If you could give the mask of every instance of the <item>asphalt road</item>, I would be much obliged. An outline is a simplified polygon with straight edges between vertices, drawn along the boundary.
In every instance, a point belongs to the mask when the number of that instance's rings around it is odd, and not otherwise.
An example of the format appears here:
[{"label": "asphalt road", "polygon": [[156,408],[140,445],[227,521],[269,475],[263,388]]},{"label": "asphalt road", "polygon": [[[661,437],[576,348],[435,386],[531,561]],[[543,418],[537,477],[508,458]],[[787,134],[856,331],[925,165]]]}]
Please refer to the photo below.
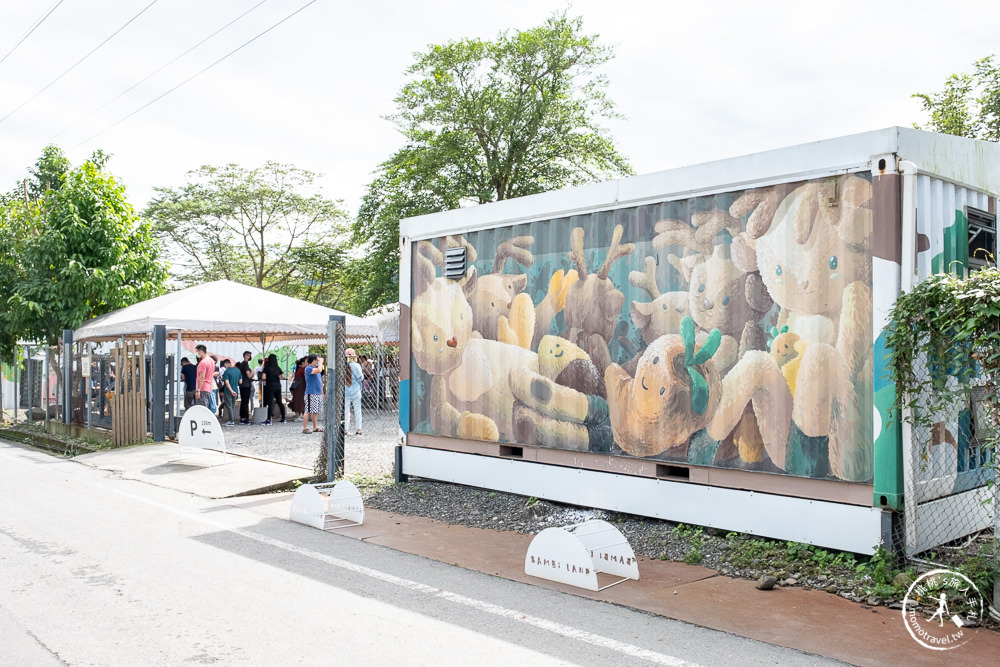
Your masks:
[{"label": "asphalt road", "polygon": [[485,575],[266,516],[249,505],[242,507],[116,478],[107,473],[18,446],[0,442],[0,665],[171,665],[175,664],[542,665],[793,665],[840,664],[830,660],[627,609]]}]

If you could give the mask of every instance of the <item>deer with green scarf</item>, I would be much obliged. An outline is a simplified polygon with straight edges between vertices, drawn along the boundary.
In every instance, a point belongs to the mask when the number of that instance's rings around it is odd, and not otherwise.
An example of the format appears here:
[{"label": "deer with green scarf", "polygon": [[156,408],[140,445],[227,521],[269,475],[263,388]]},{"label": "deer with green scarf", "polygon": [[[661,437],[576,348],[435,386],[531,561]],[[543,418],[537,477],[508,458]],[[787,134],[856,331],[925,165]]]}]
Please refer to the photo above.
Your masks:
[{"label": "deer with green scarf", "polygon": [[681,321],[681,333],[664,335],[654,340],[639,357],[634,377],[617,364],[611,364],[604,370],[611,424],[616,443],[627,453],[643,457],[654,456],[669,450],[679,456],[683,455],[692,435],[709,424],[720,399],[722,385],[719,372],[712,358],[720,345],[721,335],[718,330],[712,330],[701,346],[697,347],[694,322],[688,316]]}]

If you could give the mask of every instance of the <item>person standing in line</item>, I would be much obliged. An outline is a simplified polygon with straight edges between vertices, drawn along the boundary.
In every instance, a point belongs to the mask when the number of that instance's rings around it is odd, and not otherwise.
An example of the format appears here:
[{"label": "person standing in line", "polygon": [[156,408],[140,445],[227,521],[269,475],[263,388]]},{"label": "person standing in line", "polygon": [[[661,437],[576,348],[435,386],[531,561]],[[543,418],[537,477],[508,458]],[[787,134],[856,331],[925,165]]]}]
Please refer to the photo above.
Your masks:
[{"label": "person standing in line", "polygon": [[211,355],[215,363],[213,389],[210,404],[210,408],[216,416],[221,422],[223,418],[223,413],[224,401],[222,387],[222,367],[219,355]]},{"label": "person standing in line", "polygon": [[350,409],[353,405],[356,427],[355,435],[362,435],[362,385],[364,377],[362,367],[358,362],[358,358],[353,348],[346,348],[345,353],[347,360],[347,366],[345,370],[345,408],[344,412],[345,432],[349,431],[350,419]]},{"label": "person standing in line", "polygon": [[375,373],[373,365],[366,355],[359,355],[358,362],[362,370],[362,402],[368,401],[371,406],[371,398],[374,394],[375,388]]},{"label": "person standing in line", "polygon": [[195,394],[197,369],[196,365],[192,363],[188,357],[184,357],[181,361],[180,373],[184,383],[184,409],[186,410],[195,404]]},{"label": "person standing in line", "polygon": [[264,386],[262,378],[263,369],[265,360],[263,356],[258,360],[258,364],[255,370],[255,376],[257,383],[257,402],[259,405],[263,405],[264,399]]},{"label": "person standing in line", "polygon": [[239,386],[240,398],[240,424],[250,424],[250,410],[251,396],[253,392],[253,377],[250,365],[252,354],[250,351],[244,351],[242,362],[237,362],[236,367],[240,374]]},{"label": "person standing in line", "polygon": [[290,392],[292,396],[291,407],[294,413],[293,421],[294,421],[305,414],[305,400],[306,380],[305,378],[306,356],[297,360],[292,384],[290,387]]},{"label": "person standing in line", "polygon": [[215,364],[211,357],[208,355],[206,346],[203,344],[196,345],[196,354],[199,360],[196,372],[195,395],[195,404],[211,409],[211,400],[214,381]]},{"label": "person standing in line", "polygon": [[227,416],[227,420],[226,425],[230,426],[234,425],[236,416],[235,405],[237,396],[239,395],[239,388],[240,380],[242,375],[239,369],[231,365],[230,360],[226,359],[222,361],[223,373],[223,392]]},{"label": "person standing in line", "polygon": [[272,413],[272,403],[277,402],[281,416],[280,423],[286,423],[286,413],[284,404],[282,400],[282,389],[281,380],[285,378],[281,371],[275,354],[269,354],[261,375],[264,387],[264,404],[267,409],[267,417],[264,424],[269,425],[273,422],[271,421]]},{"label": "person standing in line", "polygon": [[[305,415],[303,419],[303,433],[322,432],[323,430],[318,425],[318,417],[323,407],[323,385],[322,381],[323,365],[323,359],[314,354],[309,354],[306,360],[307,364],[304,368],[305,386]],[[312,429],[309,428],[310,418],[312,423]]]}]

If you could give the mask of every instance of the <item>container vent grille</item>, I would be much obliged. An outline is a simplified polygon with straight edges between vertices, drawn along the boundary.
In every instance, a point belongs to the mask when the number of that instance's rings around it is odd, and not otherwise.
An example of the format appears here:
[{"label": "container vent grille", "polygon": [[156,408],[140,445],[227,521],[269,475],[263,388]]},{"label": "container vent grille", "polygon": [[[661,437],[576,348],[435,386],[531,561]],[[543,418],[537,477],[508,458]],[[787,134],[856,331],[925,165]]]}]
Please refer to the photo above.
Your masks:
[{"label": "container vent grille", "polygon": [[467,257],[466,248],[464,247],[447,248],[445,258],[445,269],[444,274],[447,279],[457,280],[465,277],[467,269]]}]

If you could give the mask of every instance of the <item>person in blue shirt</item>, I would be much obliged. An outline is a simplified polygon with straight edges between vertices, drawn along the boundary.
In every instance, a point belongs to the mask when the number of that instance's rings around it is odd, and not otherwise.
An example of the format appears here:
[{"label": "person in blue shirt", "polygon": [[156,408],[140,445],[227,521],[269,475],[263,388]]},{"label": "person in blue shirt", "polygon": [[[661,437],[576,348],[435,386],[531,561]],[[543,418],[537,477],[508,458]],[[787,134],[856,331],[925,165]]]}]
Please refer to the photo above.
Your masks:
[{"label": "person in blue shirt", "polygon": [[[307,365],[305,369],[305,414],[303,418],[303,433],[322,432],[322,429],[318,427],[318,416],[323,406],[323,385],[322,381],[323,365],[323,359],[314,354],[310,354],[307,358]],[[312,429],[310,430],[309,425],[310,417],[312,422]]]},{"label": "person in blue shirt", "polygon": [[195,401],[195,397],[197,366],[190,361],[186,356],[181,361],[180,373],[184,383],[184,406],[185,410],[191,407]]},{"label": "person in blue shirt", "polygon": [[362,435],[362,400],[363,370],[357,360],[358,358],[353,348],[348,348],[344,351],[347,358],[347,365],[345,375],[345,408],[344,413],[345,431],[349,432],[350,418],[350,410],[353,405],[356,427],[355,435]]},{"label": "person in blue shirt", "polygon": [[230,360],[224,359],[221,364],[224,369],[221,379],[223,384],[222,392],[227,415],[227,420],[226,425],[231,426],[236,418],[235,407],[240,385],[242,374],[238,368],[232,365]]}]

